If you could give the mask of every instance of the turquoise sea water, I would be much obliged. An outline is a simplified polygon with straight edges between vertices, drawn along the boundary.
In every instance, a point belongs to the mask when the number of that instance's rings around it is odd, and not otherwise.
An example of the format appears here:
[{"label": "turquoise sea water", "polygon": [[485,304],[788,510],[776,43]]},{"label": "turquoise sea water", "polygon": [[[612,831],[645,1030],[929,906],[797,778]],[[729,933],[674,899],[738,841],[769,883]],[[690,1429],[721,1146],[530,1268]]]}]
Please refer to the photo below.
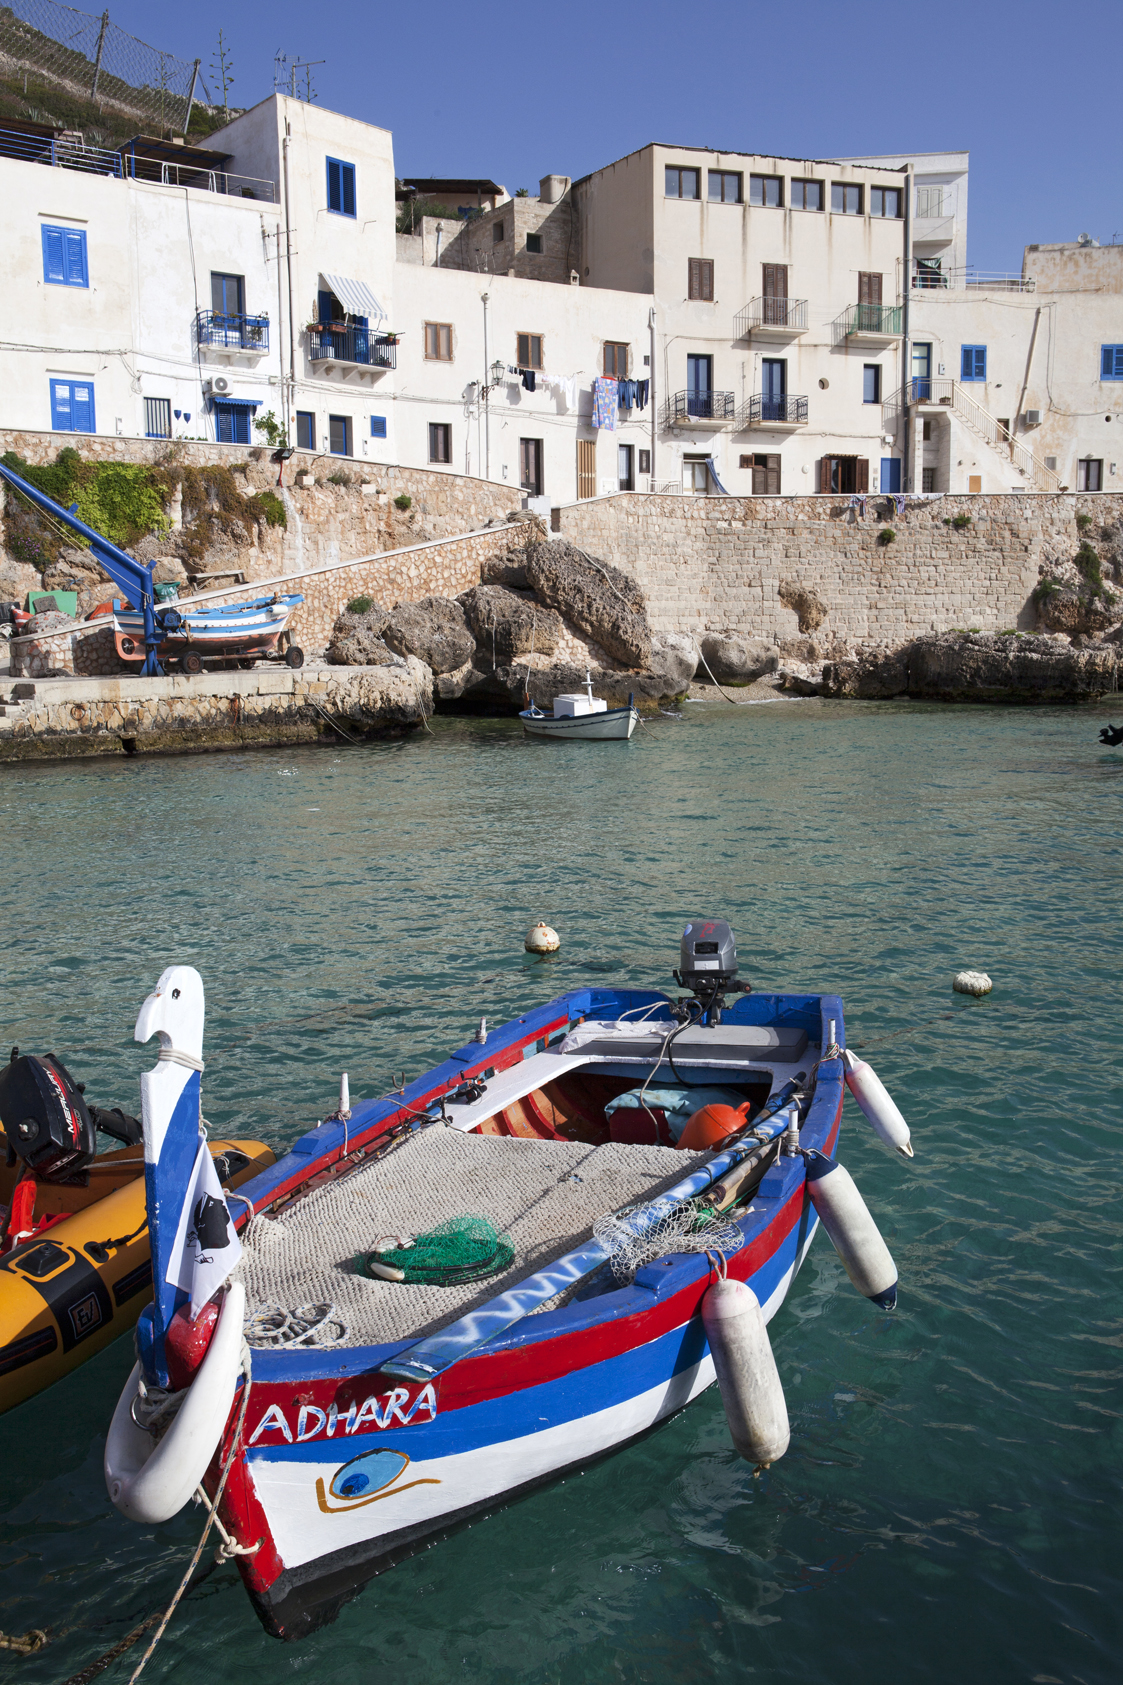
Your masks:
[{"label": "turquoise sea water", "polygon": [[[761,987],[839,991],[851,1045],[863,1045],[914,1128],[914,1163],[886,1154],[848,1101],[840,1150],[886,1234],[901,1271],[900,1310],[885,1316],[853,1292],[822,1233],[771,1332],[791,1414],[792,1449],[758,1479],[732,1452],[716,1388],[636,1447],[485,1519],[372,1583],[333,1626],[292,1647],[265,1638],[230,1565],[185,1601],[144,1675],[146,1681],[494,1682],[498,1685],[679,1685],[743,1678],[817,1685],[987,1681],[1104,1685],[1119,1678],[1121,1411],[1120,1017],[1123,753],[1099,748],[1095,712],[814,704],[691,706],[620,745],[528,744],[511,721],[435,720],[432,734],[378,747],[0,769],[4,876],[2,1044],[61,1054],[98,1103],[136,1107],[138,1074],[152,1059],[130,1039],[137,1008],[166,962],[198,965],[209,995],[203,1106],[216,1129],[285,1144],[334,1105],[343,1068],[354,1096],[385,1093],[395,1073],[418,1074],[474,1030],[591,979],[670,986],[682,922],[699,912],[731,918],[745,975]],[[118,1518],[102,1484],[103,1430],[133,1358],[125,1340],[5,1419],[0,1494],[0,1629],[48,1628],[52,1644],[28,1660],[0,1653],[0,1680],[60,1685],[170,1597],[202,1527],[194,1509],[152,1532]],[[521,933],[539,915],[559,928],[564,946],[552,961],[525,956]],[[989,970],[997,986],[981,1003],[951,994],[951,975],[968,964]],[[139,1648],[100,1677],[126,1680]]]}]

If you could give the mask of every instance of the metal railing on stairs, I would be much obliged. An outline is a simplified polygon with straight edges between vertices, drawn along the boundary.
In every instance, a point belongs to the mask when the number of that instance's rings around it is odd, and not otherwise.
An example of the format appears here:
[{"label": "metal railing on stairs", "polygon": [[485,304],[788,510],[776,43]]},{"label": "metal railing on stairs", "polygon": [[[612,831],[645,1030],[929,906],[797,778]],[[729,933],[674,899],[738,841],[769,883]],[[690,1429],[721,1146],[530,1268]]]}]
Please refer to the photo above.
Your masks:
[{"label": "metal railing on stairs", "polygon": [[1060,489],[1060,477],[1014,438],[1007,428],[982,408],[963,388],[962,383],[954,380],[928,377],[916,377],[892,394],[883,405],[883,424],[887,431],[892,431],[904,405],[944,406],[950,409],[980,438],[1001,456],[1007,457],[1014,469],[1025,477],[1027,484],[1040,491],[1056,491]]}]

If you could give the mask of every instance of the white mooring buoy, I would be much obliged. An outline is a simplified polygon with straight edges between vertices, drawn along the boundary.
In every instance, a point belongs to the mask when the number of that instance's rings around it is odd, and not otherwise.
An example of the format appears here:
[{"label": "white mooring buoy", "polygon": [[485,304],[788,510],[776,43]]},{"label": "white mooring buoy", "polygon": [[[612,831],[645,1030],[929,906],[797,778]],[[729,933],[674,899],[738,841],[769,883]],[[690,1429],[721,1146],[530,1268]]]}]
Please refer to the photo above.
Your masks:
[{"label": "white mooring buoy", "polygon": [[701,1313],[735,1450],[750,1463],[767,1466],[785,1454],[791,1437],[786,1403],[760,1303],[751,1288],[743,1282],[724,1277],[710,1286],[703,1298]]},{"label": "white mooring buoy", "polygon": [[979,997],[989,993],[993,987],[992,979],[986,973],[973,970],[965,970],[956,974],[953,980],[953,991]]},{"label": "white mooring buoy", "polygon": [[900,1111],[872,1067],[847,1049],[843,1054],[845,1077],[848,1088],[877,1135],[887,1145],[907,1157],[913,1157],[910,1130]]},{"label": "white mooring buoy", "polygon": [[557,952],[560,948],[560,938],[555,930],[540,920],[527,930],[524,943],[526,951],[536,954],[547,954]]},{"label": "white mooring buoy", "polygon": [[894,1309],[897,1300],[898,1272],[892,1256],[851,1176],[842,1165],[820,1153],[809,1157],[807,1172],[808,1191],[817,1214],[828,1234],[854,1286],[883,1309]]}]

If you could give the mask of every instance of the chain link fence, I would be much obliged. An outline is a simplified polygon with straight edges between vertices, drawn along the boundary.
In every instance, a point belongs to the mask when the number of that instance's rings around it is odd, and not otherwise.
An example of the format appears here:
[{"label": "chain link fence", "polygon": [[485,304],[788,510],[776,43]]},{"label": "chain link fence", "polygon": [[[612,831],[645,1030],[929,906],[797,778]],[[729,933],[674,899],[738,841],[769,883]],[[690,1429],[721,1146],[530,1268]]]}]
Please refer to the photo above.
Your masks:
[{"label": "chain link fence", "polygon": [[133,116],[162,130],[185,129],[199,66],[150,46],[111,23],[108,11],[98,16],[49,0],[12,0],[0,9],[0,63],[9,75],[33,69],[38,76],[74,97]]}]

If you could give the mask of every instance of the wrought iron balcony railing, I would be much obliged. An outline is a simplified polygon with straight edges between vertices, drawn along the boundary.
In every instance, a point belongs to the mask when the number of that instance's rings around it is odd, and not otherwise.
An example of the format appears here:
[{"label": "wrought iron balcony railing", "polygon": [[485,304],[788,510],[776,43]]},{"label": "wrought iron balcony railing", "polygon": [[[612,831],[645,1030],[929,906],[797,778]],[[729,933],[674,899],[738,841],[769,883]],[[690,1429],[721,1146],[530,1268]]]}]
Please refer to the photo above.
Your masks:
[{"label": "wrought iron balcony railing", "polygon": [[198,343],[201,347],[236,351],[263,352],[269,348],[269,320],[267,315],[254,316],[222,313],[211,311],[200,311],[197,320]]},{"label": "wrought iron balcony railing", "polygon": [[773,328],[793,332],[806,331],[808,301],[804,299],[765,297],[760,297],[753,300],[738,312],[734,320],[735,338],[745,338],[754,328],[765,329]]},{"label": "wrought iron balcony railing", "polygon": [[837,322],[842,335],[897,337],[901,334],[902,306],[860,303],[849,306]]},{"label": "wrought iron balcony railing", "polygon": [[667,419],[670,424],[694,421],[718,421],[735,419],[736,411],[735,393],[729,392],[707,392],[683,391],[668,397],[666,409]]},{"label": "wrought iron balcony railing", "polygon": [[742,413],[741,422],[743,426],[766,424],[800,425],[808,423],[808,400],[806,396],[769,397],[762,394],[754,394],[746,403]]},{"label": "wrought iron balcony railing", "polygon": [[397,336],[381,334],[370,328],[354,326],[329,326],[324,324],[311,326],[308,330],[309,354],[313,362],[335,361],[379,369],[396,369]]}]

